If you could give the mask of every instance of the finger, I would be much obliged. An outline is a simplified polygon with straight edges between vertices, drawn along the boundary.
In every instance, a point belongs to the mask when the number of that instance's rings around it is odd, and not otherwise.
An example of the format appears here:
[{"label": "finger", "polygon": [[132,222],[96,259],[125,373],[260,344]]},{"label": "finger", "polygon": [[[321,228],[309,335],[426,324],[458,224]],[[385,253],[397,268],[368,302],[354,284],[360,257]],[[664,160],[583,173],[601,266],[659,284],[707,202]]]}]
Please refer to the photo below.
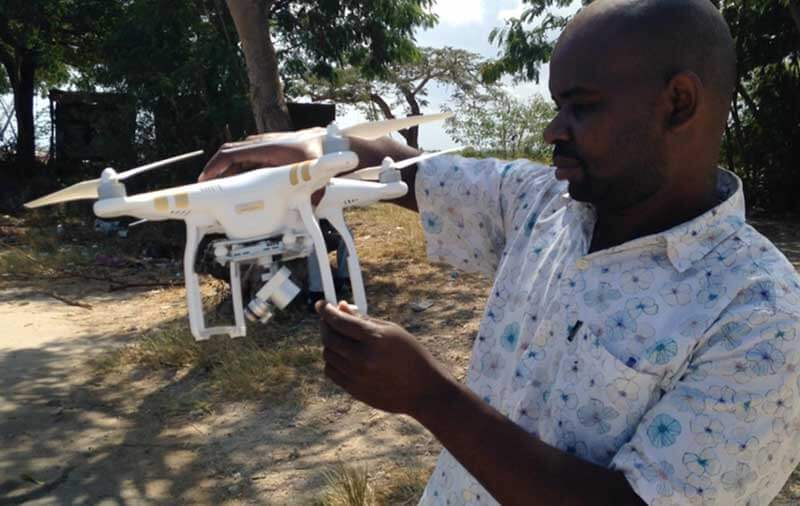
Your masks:
[{"label": "finger", "polygon": [[376,334],[377,329],[375,323],[353,315],[341,311],[336,307],[328,303],[320,304],[319,302],[316,307],[321,317],[332,329],[341,334],[355,340],[362,341],[367,338]]},{"label": "finger", "polygon": [[340,301],[337,307],[341,311],[354,316],[361,319],[365,321],[373,322],[377,324],[383,324],[390,323],[383,320],[361,313],[358,307],[345,301]]},{"label": "finger", "polygon": [[212,158],[206,165],[198,178],[199,183],[200,182],[211,180],[216,178],[225,171],[230,163],[231,163],[227,156],[218,152]]},{"label": "finger", "polygon": [[341,300],[338,305],[339,310],[351,315],[356,316],[363,316],[358,309],[356,305],[349,304],[347,301]]},{"label": "finger", "polygon": [[343,373],[352,373],[352,365],[350,361],[340,355],[330,348],[323,348],[323,359],[326,364],[330,364],[338,370]]},{"label": "finger", "polygon": [[353,363],[358,363],[363,361],[363,346],[359,342],[339,334],[332,329],[323,321],[321,324],[321,333],[323,346],[332,350],[344,358]]},{"label": "finger", "polygon": [[330,363],[326,363],[324,370],[325,375],[332,381],[339,386],[345,390],[349,392],[352,385],[351,381],[349,380],[347,376]]}]

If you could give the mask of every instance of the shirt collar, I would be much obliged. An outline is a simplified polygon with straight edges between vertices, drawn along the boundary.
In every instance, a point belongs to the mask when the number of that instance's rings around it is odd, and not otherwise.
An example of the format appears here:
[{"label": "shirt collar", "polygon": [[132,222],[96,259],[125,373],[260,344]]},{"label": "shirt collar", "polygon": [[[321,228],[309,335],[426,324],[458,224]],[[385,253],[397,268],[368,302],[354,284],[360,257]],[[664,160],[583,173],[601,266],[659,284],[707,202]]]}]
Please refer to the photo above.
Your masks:
[{"label": "shirt collar", "polygon": [[667,256],[674,267],[680,272],[686,271],[696,262],[702,259],[745,224],[745,204],[741,180],[734,173],[720,168],[717,186],[718,197],[722,202],[698,217],[665,231],[662,235],[665,240]]},{"label": "shirt collar", "polygon": [[[644,237],[604,250],[603,254],[613,254],[633,247],[664,246],[668,260],[678,272],[684,272],[710,252],[743,226],[745,222],[745,204],[741,180],[733,173],[724,169],[719,169],[717,188],[717,195],[721,203],[700,216],[660,233]],[[570,199],[568,205],[578,212],[578,222],[584,226],[584,232],[590,242],[596,217],[594,207],[590,204],[580,202]],[[562,197],[569,198],[568,192]]]}]

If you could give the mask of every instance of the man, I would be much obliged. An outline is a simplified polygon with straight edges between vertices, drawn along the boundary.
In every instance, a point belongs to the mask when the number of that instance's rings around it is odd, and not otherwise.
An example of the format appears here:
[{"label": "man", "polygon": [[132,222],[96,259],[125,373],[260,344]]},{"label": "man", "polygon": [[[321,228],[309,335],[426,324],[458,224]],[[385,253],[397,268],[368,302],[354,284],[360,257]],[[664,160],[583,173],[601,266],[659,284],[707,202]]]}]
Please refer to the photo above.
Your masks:
[{"label": "man", "polygon": [[[466,385],[459,384],[402,327],[359,315],[348,305],[319,304],[327,375],[356,398],[385,411],[409,414],[430,430],[445,447],[422,498],[421,504],[769,504],[795,468],[800,443],[800,403],[797,399],[800,364],[800,280],[792,267],[774,246],[745,223],[741,183],[733,174],[717,168],[719,148],[736,77],[733,41],[720,13],[706,0],[598,0],[582,10],[560,36],[552,58],[550,88],[559,111],[544,135],[554,147],[555,170],[525,161],[510,163],[442,157],[403,174],[413,189],[402,204],[420,210],[430,256],[465,269],[490,273],[495,282],[474,347]],[[384,139],[375,145],[356,144],[353,148],[372,163],[380,151],[401,159],[413,153]]]}]

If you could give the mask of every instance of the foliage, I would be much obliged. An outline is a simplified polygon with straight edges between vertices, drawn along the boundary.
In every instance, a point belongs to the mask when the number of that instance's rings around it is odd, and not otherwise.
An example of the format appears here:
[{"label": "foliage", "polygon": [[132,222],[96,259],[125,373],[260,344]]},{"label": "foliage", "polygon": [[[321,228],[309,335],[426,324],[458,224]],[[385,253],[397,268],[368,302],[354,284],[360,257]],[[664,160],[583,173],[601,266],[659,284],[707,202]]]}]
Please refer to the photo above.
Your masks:
[{"label": "foliage", "polygon": [[[465,50],[448,47],[440,48],[420,48],[420,57],[407,63],[394,65],[378,79],[366,78],[359,69],[351,66],[338,71],[329,79],[310,77],[301,92],[315,100],[333,100],[338,103],[353,104],[371,119],[385,118],[390,119],[402,115],[420,115],[423,107],[429,106],[428,95],[430,86],[442,86],[452,90],[454,96],[476,99],[484,88],[480,74],[480,69],[484,62],[480,55]],[[402,132],[410,145],[418,147],[417,136],[418,128]]]},{"label": "foliage", "polygon": [[739,81],[723,149],[723,159],[743,179],[750,205],[774,211],[800,211],[800,202],[796,197],[796,190],[800,185],[800,171],[796,165],[800,155],[800,146],[794,140],[800,138],[800,26],[800,20],[792,20],[788,0],[755,0],[747,1],[721,1],[723,13],[731,28],[737,47]]},{"label": "foliage", "polygon": [[152,0],[133,0],[123,4],[123,9],[109,22],[109,30],[100,47],[98,61],[84,72],[80,84],[82,88],[90,89],[100,87],[132,95],[142,113],[139,118],[139,152],[144,160],[199,148],[213,149],[228,136],[243,137],[252,126],[247,99],[246,71],[237,45],[235,29],[226,9],[215,0],[178,0],[167,2]]},{"label": "foliage", "polygon": [[372,78],[386,74],[390,64],[404,63],[419,57],[413,38],[414,28],[432,26],[438,18],[429,12],[434,0],[327,0],[320,2],[305,0],[290,0],[266,3],[259,0],[228,1],[228,6],[236,25],[247,62],[253,111],[259,132],[286,130],[291,125],[279,76],[281,73],[291,93],[297,82],[313,77],[331,79],[339,68],[351,67],[364,77]]},{"label": "foliage", "polygon": [[434,0],[289,0],[273,2],[271,10],[273,26],[279,59],[282,63],[282,74],[289,82],[309,76],[332,77],[337,69],[349,66],[359,69],[365,76],[372,77],[382,75],[388,71],[391,63],[411,61],[419,55],[413,41],[413,33],[418,27],[429,28],[436,24],[437,17],[429,12]]},{"label": "foliage", "polygon": [[512,96],[500,89],[493,88],[485,93],[474,97],[458,96],[455,107],[460,113],[448,121],[446,129],[453,139],[480,152],[489,152],[502,158],[521,156],[543,161],[549,159],[551,148],[543,141],[543,131],[555,114],[552,104],[540,95],[536,95],[525,101]]},{"label": "foliage", "polygon": [[18,135],[17,154],[26,164],[34,160],[34,134],[33,97],[35,89],[44,93],[49,87],[67,82],[70,77],[70,67],[80,67],[82,63],[92,59],[92,50],[106,31],[105,19],[117,9],[117,2],[106,2],[99,0],[76,1],[72,0],[6,0],[0,4],[0,61],[6,73],[0,81],[0,90],[11,88],[14,94]]},{"label": "foliage", "polygon": [[[721,161],[742,177],[750,205],[774,211],[800,211],[800,204],[794,190],[800,186],[800,174],[795,165],[800,156],[800,145],[792,141],[800,137],[800,57],[800,3],[796,0],[712,0],[720,8],[736,41],[739,64],[739,82],[723,146]],[[501,47],[501,56],[496,62],[485,67],[483,73],[488,80],[495,81],[508,74],[518,79],[539,79],[539,66],[549,59],[555,39],[555,30],[564,27],[569,18],[550,13],[545,10],[572,4],[570,0],[523,0],[528,6],[520,17],[508,20],[504,27],[494,30],[490,39]]]},{"label": "foliage", "polygon": [[[497,60],[486,65],[482,70],[484,79],[488,82],[497,82],[503,75],[511,75],[518,79],[539,81],[539,67],[549,60],[557,33],[567,25],[569,17],[556,14],[551,9],[569,7],[575,0],[523,0],[523,4],[528,4],[519,17],[507,19],[504,26],[491,31],[489,41],[501,47],[501,55]],[[583,0],[584,5],[590,1]]]}]

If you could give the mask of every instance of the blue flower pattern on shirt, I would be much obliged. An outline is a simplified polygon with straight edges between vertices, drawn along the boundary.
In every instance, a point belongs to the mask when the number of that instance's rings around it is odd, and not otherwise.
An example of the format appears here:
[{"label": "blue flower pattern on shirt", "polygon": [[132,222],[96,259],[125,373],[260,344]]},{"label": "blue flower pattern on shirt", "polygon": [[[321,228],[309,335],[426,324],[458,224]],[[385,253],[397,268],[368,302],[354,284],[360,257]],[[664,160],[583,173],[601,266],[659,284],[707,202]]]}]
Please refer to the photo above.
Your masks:
[{"label": "blue flower pattern on shirt", "polygon": [[[420,165],[416,188],[430,258],[495,279],[467,373],[467,385],[488,403],[542,441],[584,460],[623,471],[635,491],[649,504],[766,504],[776,495],[796,465],[800,454],[800,337],[800,278],[785,258],[771,243],[745,223],[741,181],[722,170],[718,187],[722,203],[704,215],[662,233],[587,255],[595,219],[592,207],[569,199],[565,184],[555,180],[552,169],[528,161],[506,162],[444,157]],[[496,504],[493,498],[447,451],[443,451],[420,504]]]}]

